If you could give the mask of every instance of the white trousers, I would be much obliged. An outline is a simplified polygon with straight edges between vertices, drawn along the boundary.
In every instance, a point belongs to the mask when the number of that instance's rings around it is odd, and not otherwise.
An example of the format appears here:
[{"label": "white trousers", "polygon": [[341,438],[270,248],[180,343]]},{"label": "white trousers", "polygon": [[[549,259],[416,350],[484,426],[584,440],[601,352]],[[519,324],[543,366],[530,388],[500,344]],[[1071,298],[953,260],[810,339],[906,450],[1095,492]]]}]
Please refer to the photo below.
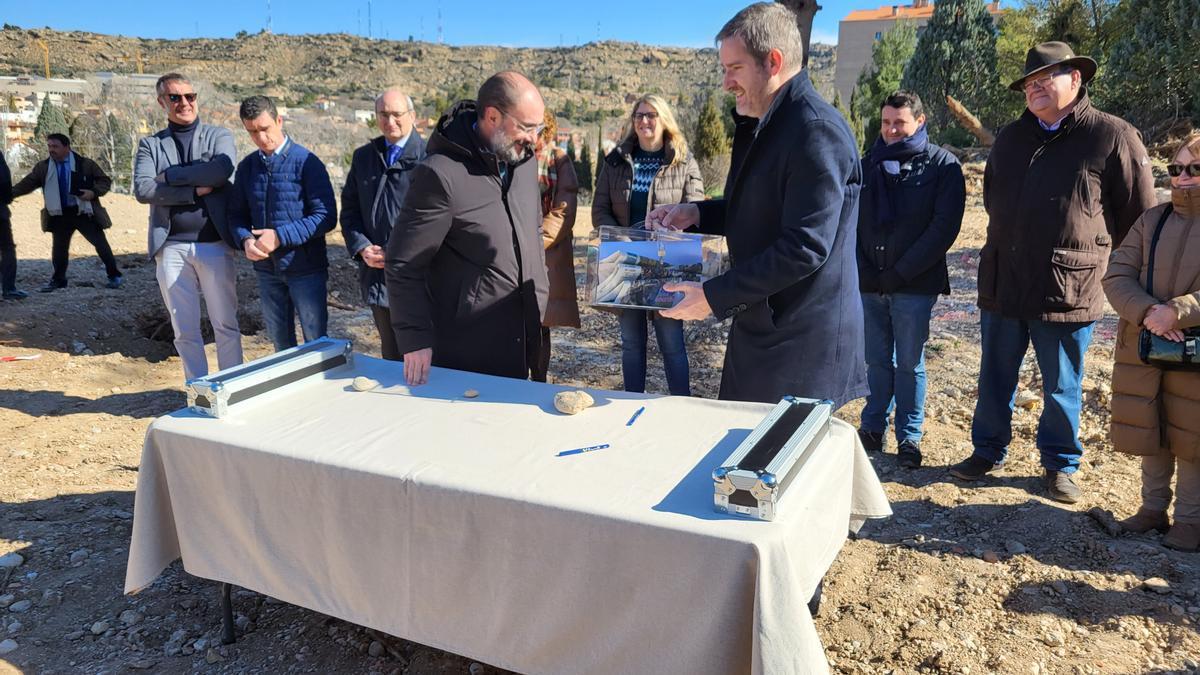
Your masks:
[{"label": "white trousers", "polygon": [[185,379],[189,380],[208,374],[208,365],[201,329],[200,299],[203,295],[214,332],[219,368],[224,369],[242,363],[243,357],[237,315],[236,269],[234,253],[223,241],[205,243],[167,242],[155,255],[157,279],[164,302],[170,316],[174,333],[174,344],[183,362]]}]

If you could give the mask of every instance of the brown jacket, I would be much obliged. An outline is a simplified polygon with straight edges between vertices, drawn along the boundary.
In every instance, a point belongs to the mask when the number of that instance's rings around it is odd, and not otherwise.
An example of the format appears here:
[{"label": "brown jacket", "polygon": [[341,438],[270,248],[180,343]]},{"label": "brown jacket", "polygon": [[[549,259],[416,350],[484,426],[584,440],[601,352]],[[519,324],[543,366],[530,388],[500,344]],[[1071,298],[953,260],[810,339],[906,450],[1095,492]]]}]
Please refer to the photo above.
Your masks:
[{"label": "brown jacket", "polygon": [[1123,120],[1093,108],[1084,92],[1073,111],[1062,121],[1058,133],[1045,132],[1030,111],[1000,131],[985,169],[984,204],[989,216],[987,239],[981,253],[978,281],[978,307],[1009,318],[1064,322],[1092,322],[1102,317],[1104,304],[1101,283],[1114,242],[1120,242],[1139,215],[1156,203],[1148,156],[1137,130]]},{"label": "brown jacket", "polygon": [[542,322],[543,326],[561,326],[580,327],[580,321],[577,298],[573,253],[573,229],[577,208],[578,180],[572,163],[565,152],[555,149],[556,184],[551,209],[542,216],[542,233],[549,284],[549,294],[545,314]]},{"label": "brown jacket", "polygon": [[1200,326],[1200,188],[1187,197],[1180,197],[1178,189],[1173,196],[1178,205],[1165,223],[1156,250],[1153,297],[1146,292],[1146,272],[1153,233],[1166,207],[1162,205],[1149,210],[1137,221],[1123,243],[1114,253],[1103,281],[1104,291],[1119,317],[1112,385],[1112,440],[1115,449],[1128,454],[1151,455],[1170,453],[1187,460],[1200,460],[1200,371],[1168,371],[1144,364],[1138,358],[1138,338],[1141,320],[1150,308],[1161,301],[1177,310],[1180,328]]},{"label": "brown jacket", "polygon": [[[75,156],[76,172],[91,179],[93,183],[92,189],[96,196],[92,203],[93,212],[92,221],[102,229],[108,229],[112,224],[110,216],[101,203],[100,197],[108,193],[111,188],[111,178],[92,160],[72,151]],[[43,188],[49,168],[50,159],[46,158],[35,164],[30,173],[12,187],[13,199]],[[51,228],[49,212],[44,207],[41,211],[41,225],[43,232],[49,232]]]},{"label": "brown jacket", "polygon": [[[627,140],[608,154],[601,166],[595,189],[592,210],[593,227],[614,226],[630,227],[629,210],[633,171],[632,155],[637,141]],[[657,174],[652,184],[647,200],[647,212],[660,205],[704,200],[703,181],[695,156],[690,153],[684,162],[673,164],[675,153],[674,148],[667,143],[663,167]]]}]

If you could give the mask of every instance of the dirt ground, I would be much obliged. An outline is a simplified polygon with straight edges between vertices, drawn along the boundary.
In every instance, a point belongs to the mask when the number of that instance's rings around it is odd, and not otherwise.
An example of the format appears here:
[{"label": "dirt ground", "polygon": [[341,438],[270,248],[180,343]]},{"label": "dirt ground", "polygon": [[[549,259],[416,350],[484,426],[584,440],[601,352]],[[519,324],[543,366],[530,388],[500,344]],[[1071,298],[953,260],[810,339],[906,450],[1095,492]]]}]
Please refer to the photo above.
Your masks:
[{"label": "dirt ground", "polygon": [[[1097,325],[1085,382],[1083,502],[1069,507],[1041,497],[1034,435],[1040,402],[1032,399],[1014,418],[1016,437],[1007,469],[978,485],[963,485],[947,477],[945,467],[967,455],[979,352],[973,281],[985,227],[982,208],[974,201],[951,258],[953,294],[937,304],[928,353],[929,394],[923,469],[901,470],[890,453],[874,458],[896,516],[867,524],[857,541],[849,541],[829,573],[818,625],[834,673],[1136,673],[1195,672],[1200,655],[1200,556],[1164,549],[1156,536],[1112,536],[1095,508],[1129,516],[1140,502],[1137,463],[1111,451],[1106,430],[1115,317]],[[146,209],[125,196],[106,199],[116,225],[108,233],[127,279],[125,289],[105,290],[103,270],[86,241],[76,237],[68,290],[0,303],[0,355],[38,355],[39,359],[0,364],[0,672],[67,673],[163,672],[484,673],[494,668],[240,590],[234,598],[241,635],[235,646],[220,645],[217,587],[187,574],[176,563],[152,587],[134,596],[121,595],[143,434],[153,418],[184,405],[181,365],[173,352],[152,265],[144,258]],[[620,388],[619,339],[614,317],[585,309],[582,330],[556,332],[552,380],[606,388]],[[359,300],[352,267],[336,233],[331,241],[331,334],[353,338],[360,351],[378,354],[369,314]],[[13,205],[22,287],[32,292],[49,278],[49,237],[38,231],[36,196]],[[688,327],[694,391],[715,397],[726,326],[702,323]],[[261,327],[250,268],[244,264],[239,276],[245,332]],[[264,334],[247,334],[244,341],[247,359],[271,352]],[[665,393],[660,361],[652,345],[650,388]],[[1023,374],[1023,390],[1039,391],[1031,357]],[[857,405],[839,414],[856,422]],[[591,229],[584,213],[576,233]]]}]

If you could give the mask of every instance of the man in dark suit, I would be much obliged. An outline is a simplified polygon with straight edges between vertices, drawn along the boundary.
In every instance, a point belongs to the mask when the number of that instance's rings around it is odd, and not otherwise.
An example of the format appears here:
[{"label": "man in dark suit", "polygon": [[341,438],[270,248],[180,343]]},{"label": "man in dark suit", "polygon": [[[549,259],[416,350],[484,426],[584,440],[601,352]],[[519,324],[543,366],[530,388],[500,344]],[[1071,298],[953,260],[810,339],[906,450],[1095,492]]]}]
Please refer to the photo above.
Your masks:
[{"label": "man in dark suit", "polygon": [[838,407],[867,393],[864,360],[863,312],[859,295],[855,249],[858,201],[862,178],[854,136],[839,113],[819,96],[802,66],[802,42],[794,13],[778,3],[757,3],[742,10],[717,35],[725,89],[735,95],[739,123],[733,150],[734,162],[721,200],[658,207],[648,216],[653,227],[679,230],[697,225],[700,232],[726,235],[733,263],[729,271],[702,284],[669,284],[665,290],[683,292],[683,299],[662,315],[677,319],[732,318],[720,392],[721,399],[774,402],[786,395],[832,400]]},{"label": "man in dark suit", "polygon": [[12,199],[12,189],[11,174],[3,155],[0,152],[0,287],[2,287],[3,298],[16,300],[27,297],[27,293],[16,288],[16,282],[17,260],[8,204]]},{"label": "man in dark suit", "polygon": [[94,161],[71,150],[71,141],[65,134],[53,133],[46,137],[48,158],[37,163],[28,175],[13,186],[12,194],[15,199],[39,189],[43,190],[44,206],[41,214],[43,231],[52,233],[52,279],[39,291],[50,292],[66,287],[70,242],[77,230],[92,244],[105,267],[108,278],[107,287],[113,289],[121,288],[122,276],[104,232],[112,222],[98,199],[111,188],[111,180]]}]

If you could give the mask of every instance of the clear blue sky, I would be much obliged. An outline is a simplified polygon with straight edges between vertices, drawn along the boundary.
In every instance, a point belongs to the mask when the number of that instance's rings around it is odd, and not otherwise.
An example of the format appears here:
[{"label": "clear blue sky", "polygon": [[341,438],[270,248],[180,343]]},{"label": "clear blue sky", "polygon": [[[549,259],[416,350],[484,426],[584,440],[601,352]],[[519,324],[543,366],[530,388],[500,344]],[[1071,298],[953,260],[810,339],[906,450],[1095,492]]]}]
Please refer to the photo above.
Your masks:
[{"label": "clear blue sky", "polygon": [[[445,43],[457,45],[551,46],[580,44],[599,39],[694,47],[712,46],[712,35],[749,0],[559,0],[555,2],[436,0],[419,3],[396,0],[371,0],[372,36],[403,40],[410,36],[436,42],[439,8]],[[143,37],[229,37],[242,30],[254,33],[266,25],[268,0],[203,0],[195,2],[132,0],[55,0],[51,2],[31,2],[27,0],[0,0],[0,21],[26,28],[50,27],[61,30],[79,30]],[[273,32],[293,34],[335,32],[367,34],[368,0],[270,0]],[[816,42],[836,43],[838,21],[853,9],[876,7],[886,3],[873,0],[824,0],[813,29]]]}]

